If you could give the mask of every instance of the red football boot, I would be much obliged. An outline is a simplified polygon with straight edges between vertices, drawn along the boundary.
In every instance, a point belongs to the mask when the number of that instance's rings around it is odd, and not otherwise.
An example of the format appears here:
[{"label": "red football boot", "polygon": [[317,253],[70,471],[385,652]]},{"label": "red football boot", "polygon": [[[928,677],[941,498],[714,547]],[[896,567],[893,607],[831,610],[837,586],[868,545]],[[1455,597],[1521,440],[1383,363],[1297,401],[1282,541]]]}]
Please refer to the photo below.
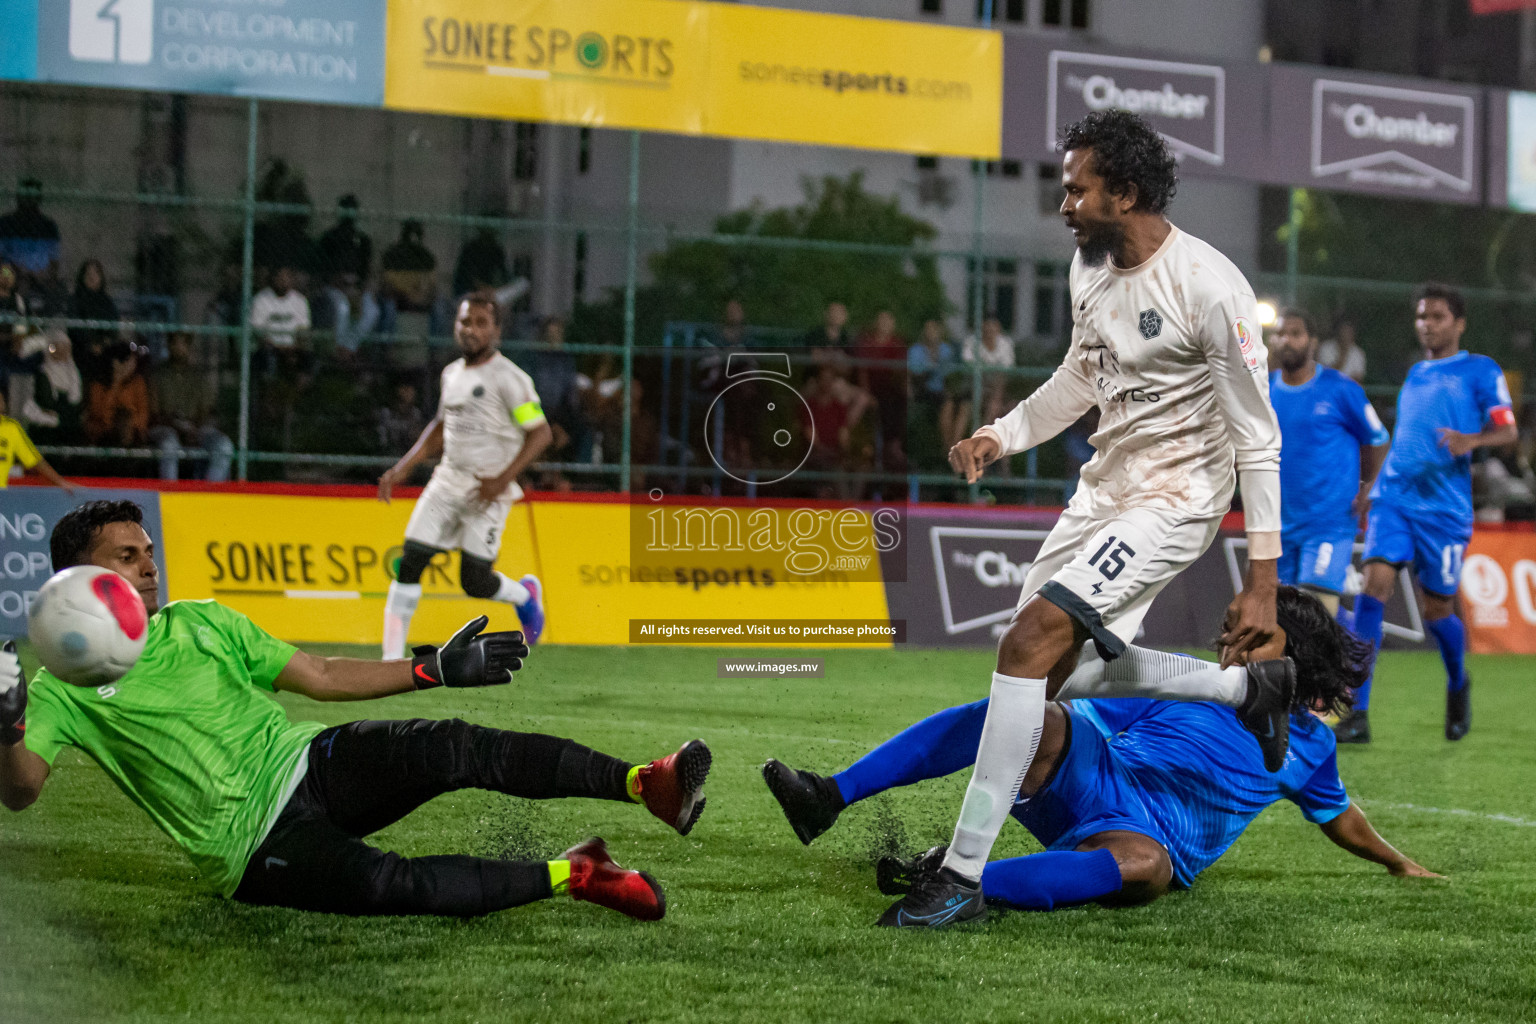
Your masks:
[{"label": "red football boot", "polygon": [[712,755],[704,741],[696,739],[685,744],[676,752],[640,768],[637,777],[641,802],[657,817],[685,836],[690,832],[704,809],[705,801],[702,790],[712,762]]},{"label": "red football boot", "polygon": [[561,858],[570,862],[571,870],[567,891],[573,898],[613,909],[636,919],[649,921],[660,920],[665,914],[665,895],[657,882],[649,873],[622,868],[609,856],[604,839],[594,837],[562,853]]}]

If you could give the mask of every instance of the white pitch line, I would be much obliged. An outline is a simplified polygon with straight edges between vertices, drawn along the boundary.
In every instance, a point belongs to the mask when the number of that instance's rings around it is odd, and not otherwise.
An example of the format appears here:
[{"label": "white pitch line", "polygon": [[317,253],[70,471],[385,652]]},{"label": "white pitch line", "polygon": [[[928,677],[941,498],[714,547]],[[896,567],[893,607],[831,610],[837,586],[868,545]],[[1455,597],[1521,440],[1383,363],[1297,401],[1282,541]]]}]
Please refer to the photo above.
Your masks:
[{"label": "white pitch line", "polygon": [[1414,811],[1422,813],[1474,818],[1522,827],[1536,827],[1536,821],[1506,814],[1478,812],[1465,809],[1429,807],[1410,803],[1400,803],[1371,800],[1360,800],[1362,804],[1377,808]]},{"label": "white pitch line", "polygon": [[[726,726],[714,725],[709,727],[709,731],[713,733],[725,732],[743,734],[758,738],[782,739],[872,748],[874,744],[856,740],[822,737],[791,733],[766,732],[747,726]],[[575,722],[592,725],[592,718],[587,716],[538,715],[536,721],[564,721]],[[634,719],[626,719],[625,723],[630,725],[663,727],[663,723],[652,720]],[[670,722],[664,727],[672,728]]]}]

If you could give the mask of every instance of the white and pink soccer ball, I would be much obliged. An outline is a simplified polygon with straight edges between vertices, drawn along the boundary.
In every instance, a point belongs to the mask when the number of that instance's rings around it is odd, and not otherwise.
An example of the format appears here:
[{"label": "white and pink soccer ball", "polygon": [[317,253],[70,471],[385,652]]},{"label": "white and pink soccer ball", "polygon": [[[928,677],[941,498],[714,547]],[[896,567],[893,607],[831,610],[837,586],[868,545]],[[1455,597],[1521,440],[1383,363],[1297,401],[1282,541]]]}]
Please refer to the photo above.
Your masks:
[{"label": "white and pink soccer ball", "polygon": [[148,616],[141,597],[125,579],[113,571],[96,566],[84,565],[68,568],[54,575],[41,586],[28,613],[28,637],[44,667],[58,678],[75,685],[96,686],[115,681],[131,670],[146,645]]}]

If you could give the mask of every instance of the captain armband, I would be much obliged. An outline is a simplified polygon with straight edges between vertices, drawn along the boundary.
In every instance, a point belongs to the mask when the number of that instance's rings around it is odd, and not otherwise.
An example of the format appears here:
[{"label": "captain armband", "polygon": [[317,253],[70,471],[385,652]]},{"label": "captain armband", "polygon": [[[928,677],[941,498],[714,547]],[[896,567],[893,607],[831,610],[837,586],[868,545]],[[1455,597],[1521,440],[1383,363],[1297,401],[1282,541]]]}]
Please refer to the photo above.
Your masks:
[{"label": "captain armband", "polygon": [[521,404],[513,409],[512,414],[515,422],[524,427],[534,426],[545,421],[545,417],[541,405],[538,399]]}]

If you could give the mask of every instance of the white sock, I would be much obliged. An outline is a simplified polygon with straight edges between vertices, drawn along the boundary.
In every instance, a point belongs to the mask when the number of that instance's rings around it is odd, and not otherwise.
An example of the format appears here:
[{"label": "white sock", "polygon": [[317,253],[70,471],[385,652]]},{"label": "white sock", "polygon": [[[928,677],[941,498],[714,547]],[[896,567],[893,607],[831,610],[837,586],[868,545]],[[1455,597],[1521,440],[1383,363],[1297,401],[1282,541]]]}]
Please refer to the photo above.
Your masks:
[{"label": "white sock", "polygon": [[1234,707],[1240,705],[1246,693],[1247,672],[1241,665],[1226,669],[1202,660],[1131,645],[1121,657],[1111,662],[1102,661],[1088,644],[1078,665],[1055,697],[1059,700],[1090,698],[1119,698],[1132,697],[1184,701],[1208,701]]},{"label": "white sock", "polygon": [[968,786],[944,866],[973,881],[979,881],[994,842],[1013,805],[1038,746],[1042,734],[1046,697],[1046,680],[1022,678],[993,673],[989,705],[974,770]]},{"label": "white sock", "polygon": [[525,604],[532,596],[528,588],[521,583],[503,574],[495,573],[499,580],[498,590],[493,599],[500,602],[516,605]]},{"label": "white sock", "polygon": [[404,658],[409,627],[423,589],[420,584],[404,584],[393,580],[388,587],[384,617],[384,637],[382,653],[383,660],[394,660]]}]

